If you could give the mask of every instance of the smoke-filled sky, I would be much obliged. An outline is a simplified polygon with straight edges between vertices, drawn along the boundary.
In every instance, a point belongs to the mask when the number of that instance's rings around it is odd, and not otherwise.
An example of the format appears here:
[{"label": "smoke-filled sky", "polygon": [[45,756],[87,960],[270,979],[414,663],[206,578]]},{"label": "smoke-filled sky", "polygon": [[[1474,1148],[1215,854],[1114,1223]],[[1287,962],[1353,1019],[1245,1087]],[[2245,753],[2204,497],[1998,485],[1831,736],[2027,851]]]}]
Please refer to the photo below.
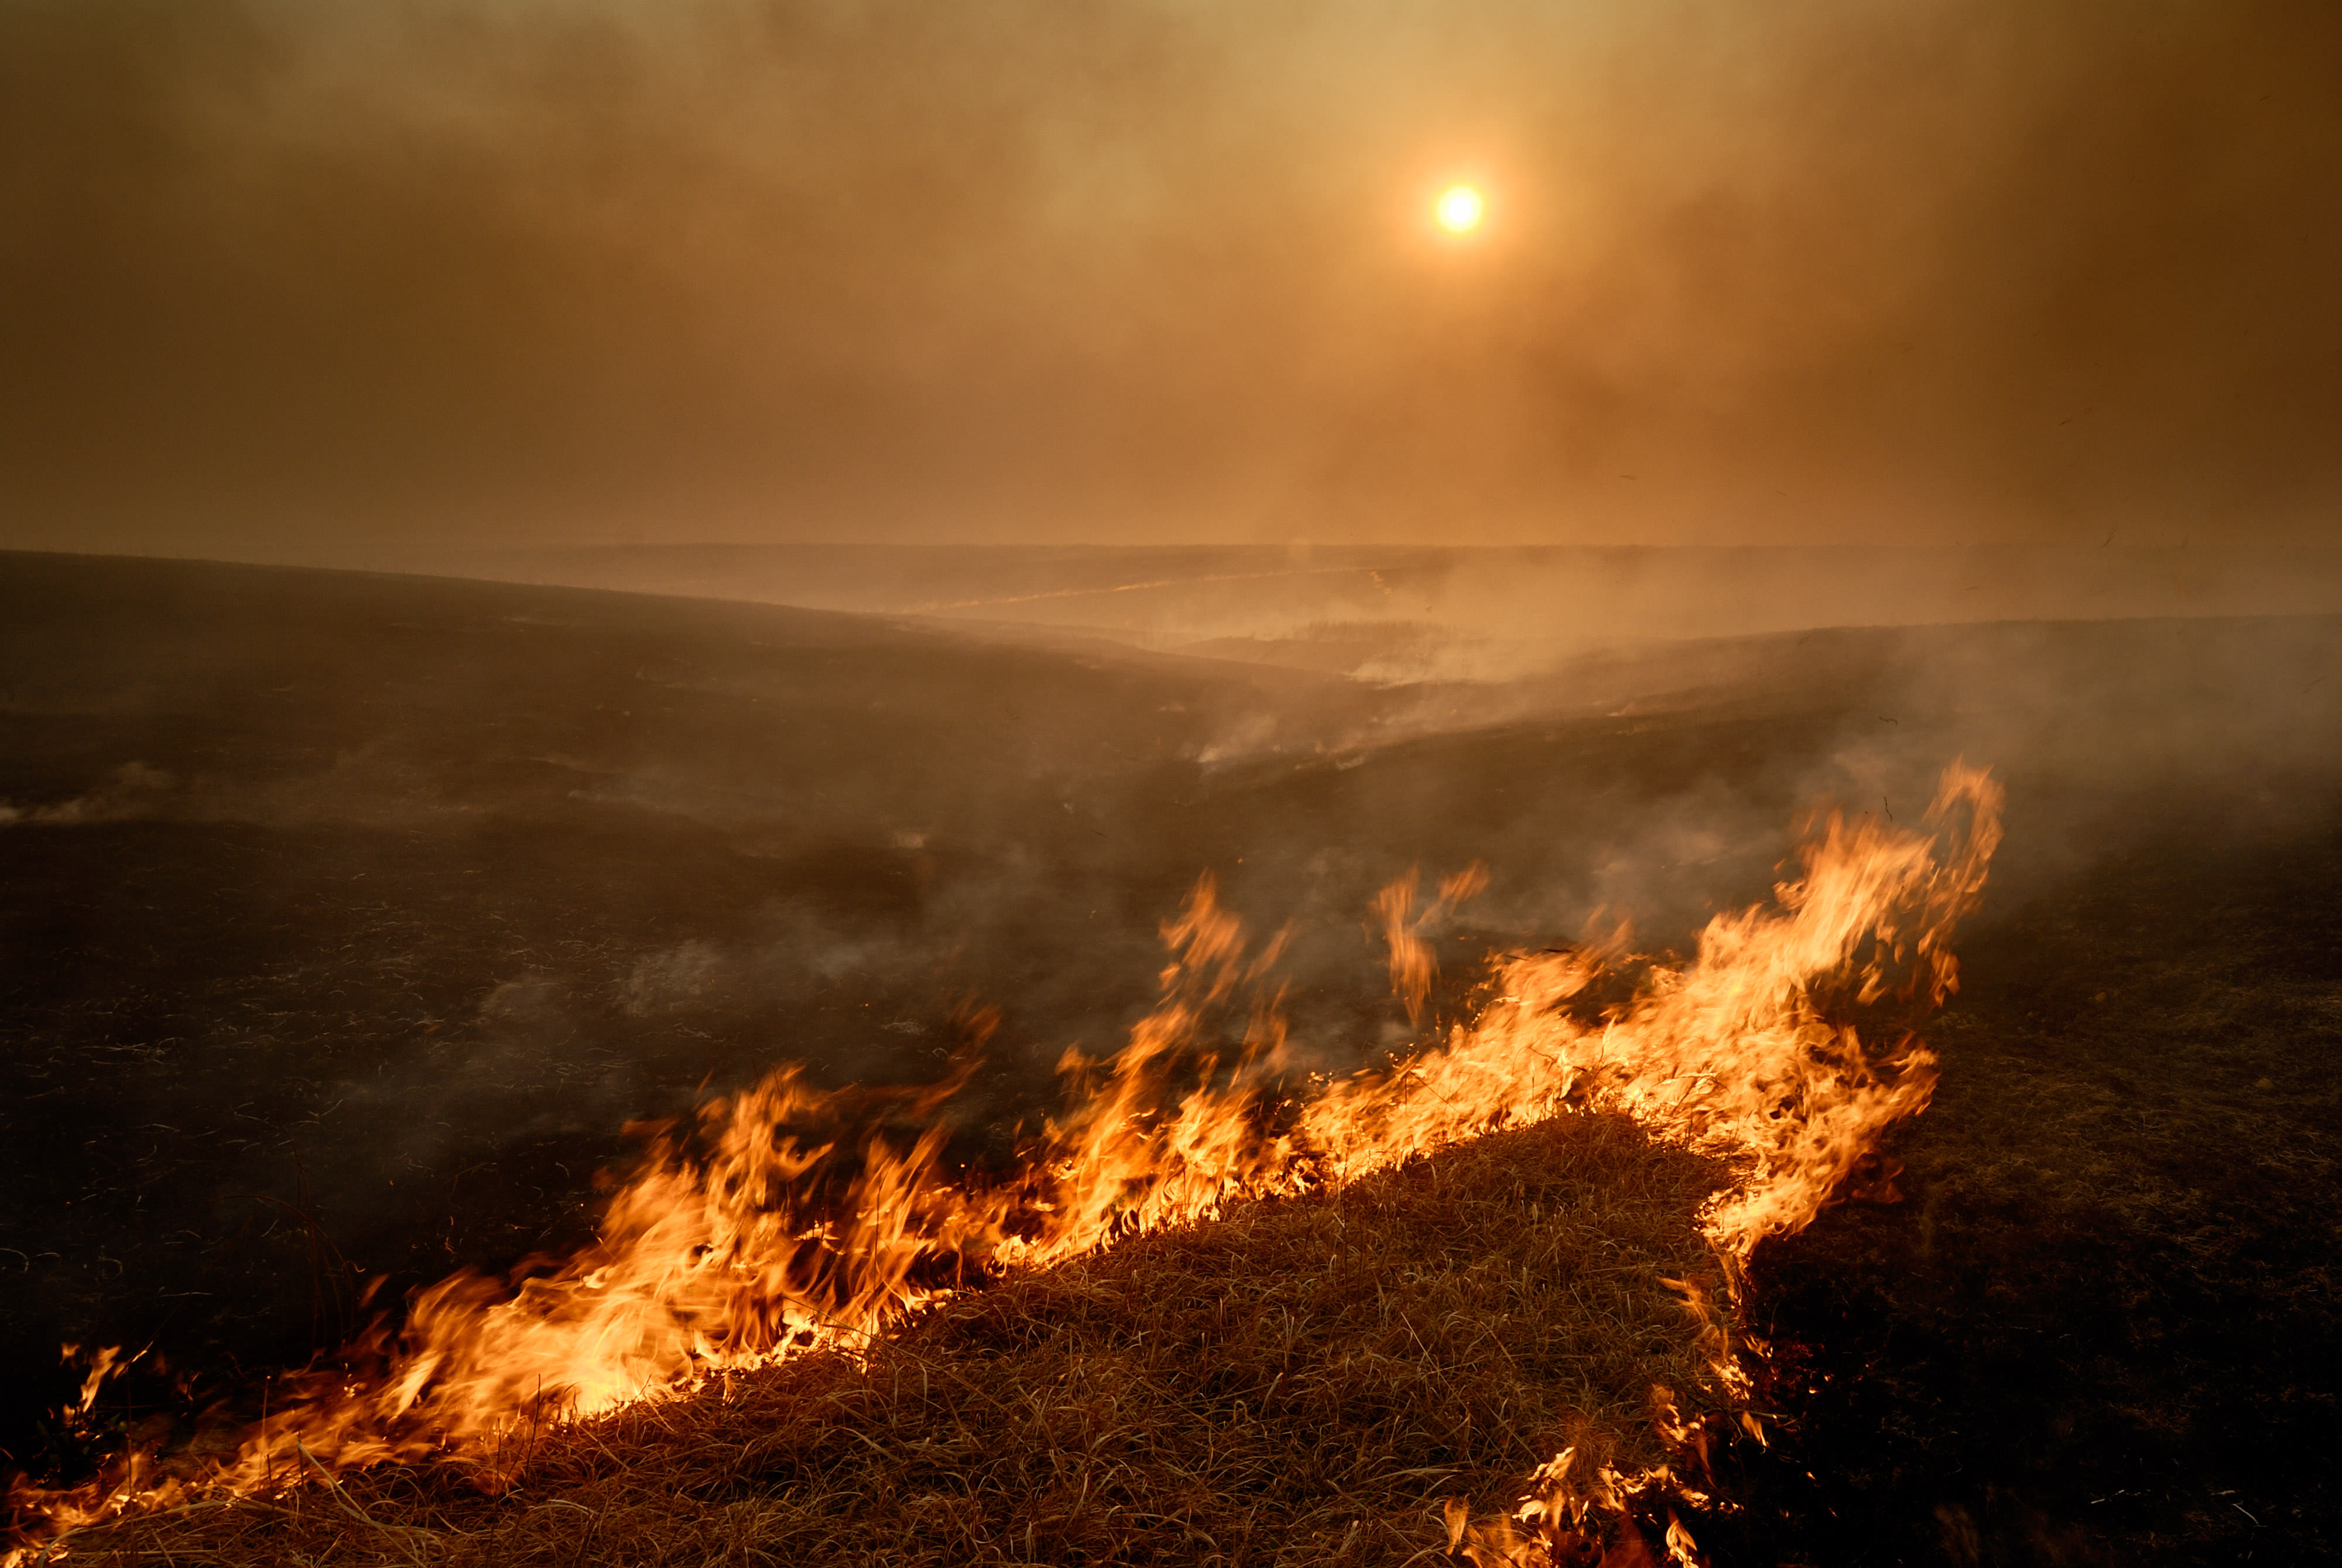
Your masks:
[{"label": "smoke-filled sky", "polygon": [[[2342,514],[2342,6],[2230,0],[0,0],[0,544],[293,552],[324,540],[1422,541],[1669,544],[2057,538],[2327,540]],[[1486,192],[1488,221],[1464,242],[1431,226],[1433,196],[1456,179]]]}]

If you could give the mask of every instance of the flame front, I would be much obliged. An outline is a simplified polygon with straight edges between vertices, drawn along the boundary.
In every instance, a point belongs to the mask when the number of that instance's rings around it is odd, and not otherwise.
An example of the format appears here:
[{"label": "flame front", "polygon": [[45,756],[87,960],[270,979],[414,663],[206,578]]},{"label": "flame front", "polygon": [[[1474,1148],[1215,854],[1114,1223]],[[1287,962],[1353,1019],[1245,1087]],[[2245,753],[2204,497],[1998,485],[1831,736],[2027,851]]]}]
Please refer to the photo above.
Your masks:
[{"label": "flame front", "polygon": [[[924,1090],[820,1092],[793,1064],[700,1113],[699,1138],[661,1134],[644,1171],[612,1199],[596,1243],[562,1266],[517,1285],[463,1272],[419,1293],[397,1330],[380,1323],[343,1362],[375,1371],[302,1373],[226,1459],[195,1473],[163,1474],[149,1455],[125,1452],[98,1483],[66,1492],[20,1487],[11,1502],[42,1535],[188,1497],[278,1491],[302,1476],[391,1461],[455,1460],[494,1481],[504,1440],[518,1427],[685,1393],[716,1372],[759,1366],[814,1345],[856,1345],[935,1296],[1012,1268],[1047,1265],[1140,1230],[1209,1217],[1237,1198],[1298,1193],[1575,1105],[1623,1109],[1656,1134],[1727,1158],[1738,1177],[1701,1217],[1731,1292],[1759,1240],[1804,1226],[1875,1163],[1880,1133],[1928,1103],[1935,1064],[1907,1027],[1956,986],[1949,933],[1977,899],[1998,834],[1999,786],[1957,763],[1947,771],[1924,835],[1832,815],[1802,851],[1802,874],[1777,889],[1776,905],[1715,918],[1688,965],[1653,972],[1633,1002],[1590,1018],[1572,1004],[1616,954],[1587,951],[1511,956],[1493,965],[1493,999],[1435,1048],[1288,1100],[1273,974],[1282,935],[1255,954],[1206,878],[1164,934],[1172,953],[1159,1005],[1103,1068],[1070,1053],[1071,1108],[1005,1178],[955,1177],[943,1168],[944,1108],[973,1064]],[[1518,1518],[1532,1533],[1451,1521],[1451,1534],[1485,1561],[1509,1560],[1623,1506],[1624,1478],[1577,1475],[1568,1453],[1541,1469]],[[1378,901],[1400,994],[1417,1008],[1430,978],[1409,878]],[[1204,1023],[1242,999],[1252,1006],[1243,1047],[1226,1062],[1198,1053]],[[1689,1281],[1683,1292],[1715,1327],[1718,1376],[1746,1387],[1717,1315]],[[1436,914],[1478,890],[1477,867],[1444,884]],[[1662,1549],[1688,1561],[1689,1534],[1673,1523]]]}]

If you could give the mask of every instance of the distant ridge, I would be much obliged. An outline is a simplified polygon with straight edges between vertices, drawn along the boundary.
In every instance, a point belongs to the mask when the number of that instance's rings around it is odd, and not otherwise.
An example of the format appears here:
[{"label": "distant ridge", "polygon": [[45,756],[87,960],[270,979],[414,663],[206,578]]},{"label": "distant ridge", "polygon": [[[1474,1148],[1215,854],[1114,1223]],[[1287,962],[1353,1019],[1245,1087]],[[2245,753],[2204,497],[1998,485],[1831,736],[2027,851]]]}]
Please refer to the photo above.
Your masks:
[{"label": "distant ridge", "polygon": [[1763,634],[1827,626],[2342,612],[2342,550],[2091,545],[1429,548],[1426,547],[1029,546],[700,544],[574,545],[451,552],[414,564],[425,571],[514,581],[728,598],[815,607],[1085,628],[1162,647],[1224,638],[1308,639],[1317,627],[1407,623],[1421,633],[1571,644]]}]

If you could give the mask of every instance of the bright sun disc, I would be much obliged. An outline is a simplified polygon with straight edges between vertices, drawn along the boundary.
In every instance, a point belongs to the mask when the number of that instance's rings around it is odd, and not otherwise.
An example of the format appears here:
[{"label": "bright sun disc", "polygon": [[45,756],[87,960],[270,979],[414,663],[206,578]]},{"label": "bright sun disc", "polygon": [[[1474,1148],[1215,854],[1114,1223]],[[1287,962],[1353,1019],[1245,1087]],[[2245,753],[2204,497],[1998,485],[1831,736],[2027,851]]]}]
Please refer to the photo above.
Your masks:
[{"label": "bright sun disc", "polygon": [[1451,233],[1461,234],[1478,226],[1484,212],[1484,199],[1477,191],[1468,186],[1456,185],[1440,195],[1436,205],[1436,215],[1440,225]]}]

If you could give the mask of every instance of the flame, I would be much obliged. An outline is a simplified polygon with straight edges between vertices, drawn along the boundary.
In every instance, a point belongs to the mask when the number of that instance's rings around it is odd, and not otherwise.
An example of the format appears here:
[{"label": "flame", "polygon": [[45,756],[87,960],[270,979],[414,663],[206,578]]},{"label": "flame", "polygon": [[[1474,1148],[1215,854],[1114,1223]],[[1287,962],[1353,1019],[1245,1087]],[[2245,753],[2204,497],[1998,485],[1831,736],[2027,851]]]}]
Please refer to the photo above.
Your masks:
[{"label": "flame", "polygon": [[1442,880],[1438,896],[1419,917],[1412,913],[1420,870],[1413,868],[1379,892],[1370,906],[1380,920],[1389,952],[1388,964],[1393,990],[1406,1003],[1411,1025],[1419,1023],[1427,993],[1438,972],[1437,962],[1422,934],[1444,920],[1459,904],[1486,888],[1488,877],[1484,864],[1476,860],[1463,870]]},{"label": "flame", "polygon": [[[70,1422],[87,1418],[104,1383],[127,1367],[118,1346],[107,1346],[91,1352],[86,1362],[88,1369],[76,1398],[64,1413]],[[79,1345],[65,1343],[61,1348],[61,1358],[69,1364],[81,1355]]]},{"label": "flame", "polygon": [[[243,1433],[232,1457],[172,1474],[133,1449],[81,1489],[16,1488],[11,1503],[39,1536],[200,1495],[271,1493],[318,1474],[387,1462],[455,1461],[496,1486],[508,1438],[537,1423],[685,1394],[714,1374],[766,1364],[812,1346],[861,1344],[922,1303],[1009,1269],[1046,1266],[1142,1230],[1213,1216],[1236,1199],[1308,1191],[1573,1105],[1624,1109],[1656,1134],[1729,1159],[1738,1177],[1700,1216],[1733,1299],[1748,1253],[1766,1236],[1797,1229],[1875,1169],[1880,1133],[1928,1103],[1936,1068],[1908,1023],[1956,988],[1951,928],[1977,902],[1998,834],[1999,788],[1984,772],[1953,764],[1920,834],[1831,814],[1801,851],[1801,874],[1776,888],[1776,905],[1715,918],[1687,966],[1654,973],[1633,1001],[1594,1018],[1572,1005],[1616,954],[1596,949],[1511,956],[1494,963],[1492,999],[1432,1050],[1290,1096],[1274,972],[1286,933],[1255,952],[1206,876],[1163,934],[1170,952],[1160,1004],[1108,1064],[1067,1054],[1068,1109],[1005,1177],[955,1176],[943,1166],[946,1106],[975,1066],[971,1052],[942,1083],[916,1089],[818,1091],[796,1064],[652,1137],[645,1171],[614,1196],[592,1247],[516,1285],[465,1271],[416,1294],[402,1325],[380,1322],[332,1368],[278,1380],[273,1413]],[[1584,1471],[1567,1450],[1538,1470],[1515,1518],[1477,1525],[1450,1512],[1450,1543],[1482,1563],[1571,1560],[1606,1530],[1620,1561],[1656,1559],[1628,1517],[1637,1497],[1696,1495],[1687,1478]],[[1434,971],[1420,932],[1486,883],[1476,863],[1416,918],[1413,873],[1378,897],[1396,989],[1418,1011]],[[1725,1313],[1697,1281],[1679,1283],[1726,1391],[1746,1393]],[[1242,1043],[1224,1056],[1209,1045],[1214,1022],[1240,1001],[1247,1011]],[[1655,1418],[1686,1453],[1703,1440],[1655,1390]],[[1695,1562],[1690,1533],[1671,1515],[1656,1553]],[[92,1398],[111,1358],[95,1363],[82,1403]]]}]

